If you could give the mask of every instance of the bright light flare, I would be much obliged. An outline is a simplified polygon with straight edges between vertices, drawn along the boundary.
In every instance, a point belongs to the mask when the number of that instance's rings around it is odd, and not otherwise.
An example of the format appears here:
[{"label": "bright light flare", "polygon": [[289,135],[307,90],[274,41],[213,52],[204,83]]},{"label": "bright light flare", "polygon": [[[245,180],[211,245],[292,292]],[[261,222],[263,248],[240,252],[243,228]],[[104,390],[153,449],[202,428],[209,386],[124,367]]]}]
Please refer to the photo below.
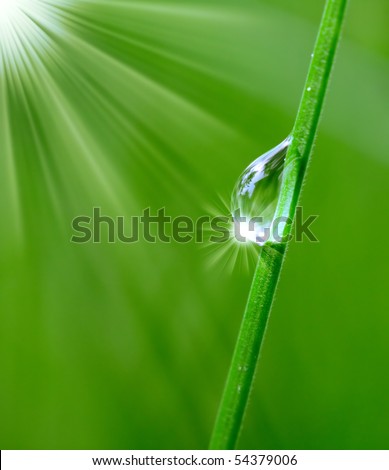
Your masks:
[{"label": "bright light flare", "polygon": [[0,25],[9,21],[12,21],[12,18],[16,18],[14,17],[19,14],[20,10],[20,8],[24,2],[23,0],[1,0],[0,3]]},{"label": "bright light flare", "polygon": [[32,60],[37,60],[42,52],[46,50],[50,42],[48,37],[44,30],[48,29],[53,32],[59,32],[59,11],[56,7],[61,3],[69,3],[69,0],[60,0],[53,2],[53,0],[0,0],[0,73],[5,69],[19,72],[30,65]]}]

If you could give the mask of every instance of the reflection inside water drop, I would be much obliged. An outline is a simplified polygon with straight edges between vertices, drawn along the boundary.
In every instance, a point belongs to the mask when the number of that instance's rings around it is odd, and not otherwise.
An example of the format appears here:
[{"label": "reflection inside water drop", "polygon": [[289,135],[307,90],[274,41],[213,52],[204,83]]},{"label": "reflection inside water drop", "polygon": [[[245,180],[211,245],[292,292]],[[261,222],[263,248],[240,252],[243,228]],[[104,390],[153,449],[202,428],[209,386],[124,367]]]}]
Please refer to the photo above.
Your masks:
[{"label": "reflection inside water drop", "polygon": [[234,221],[234,234],[237,241],[242,242],[252,241],[262,246],[269,239],[273,220],[276,210],[280,192],[286,154],[291,141],[290,136],[271,150],[259,157],[249,165],[240,177],[233,191],[231,202],[231,210]]}]

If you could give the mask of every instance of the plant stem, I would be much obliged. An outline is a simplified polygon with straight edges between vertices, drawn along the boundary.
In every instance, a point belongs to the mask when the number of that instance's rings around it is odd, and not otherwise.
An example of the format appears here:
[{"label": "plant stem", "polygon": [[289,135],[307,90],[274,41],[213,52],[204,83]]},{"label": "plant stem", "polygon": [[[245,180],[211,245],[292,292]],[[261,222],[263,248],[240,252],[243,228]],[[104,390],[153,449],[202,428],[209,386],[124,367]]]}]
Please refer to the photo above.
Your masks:
[{"label": "plant stem", "polygon": [[[286,249],[286,243],[279,244],[269,243],[262,247],[253,280],[240,330],[210,443],[210,449],[233,449],[236,445],[253,380],[256,366],[263,340]],[[275,217],[288,217],[293,221],[305,172],[312,148],[333,63],[343,21],[347,0],[327,0],[301,101],[291,136],[292,140],[286,156],[281,191]],[[291,224],[285,224],[283,236],[287,237],[291,229]]]}]

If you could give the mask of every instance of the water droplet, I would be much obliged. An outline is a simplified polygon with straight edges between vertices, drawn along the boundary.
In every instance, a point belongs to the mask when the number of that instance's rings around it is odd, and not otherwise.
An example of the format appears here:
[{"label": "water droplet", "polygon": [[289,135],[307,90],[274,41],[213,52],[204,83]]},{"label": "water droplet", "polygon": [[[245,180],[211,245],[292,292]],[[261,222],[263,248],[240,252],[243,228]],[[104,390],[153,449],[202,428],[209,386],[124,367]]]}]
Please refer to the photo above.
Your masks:
[{"label": "water droplet", "polygon": [[308,91],[310,92],[311,91],[311,87],[308,87],[307,90]]},{"label": "water droplet", "polygon": [[234,221],[234,234],[237,241],[242,242],[250,241],[262,245],[270,239],[271,228],[277,205],[279,196],[285,159],[286,154],[291,141],[290,136],[276,147],[259,157],[247,167],[240,177],[233,191],[231,202],[231,210]]}]

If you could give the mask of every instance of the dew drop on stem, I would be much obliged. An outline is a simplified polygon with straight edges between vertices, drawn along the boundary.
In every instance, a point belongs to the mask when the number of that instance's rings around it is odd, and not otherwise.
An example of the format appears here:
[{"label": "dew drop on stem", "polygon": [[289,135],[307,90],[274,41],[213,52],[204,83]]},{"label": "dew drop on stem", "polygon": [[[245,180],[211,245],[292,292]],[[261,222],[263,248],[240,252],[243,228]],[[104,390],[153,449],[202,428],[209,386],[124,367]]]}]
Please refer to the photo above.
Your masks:
[{"label": "dew drop on stem", "polygon": [[236,239],[241,242],[252,242],[262,245],[269,240],[273,221],[275,214],[280,193],[286,154],[291,141],[291,137],[289,137],[271,150],[260,156],[249,165],[239,178],[232,195],[231,202],[231,210],[234,223],[234,231]]}]

